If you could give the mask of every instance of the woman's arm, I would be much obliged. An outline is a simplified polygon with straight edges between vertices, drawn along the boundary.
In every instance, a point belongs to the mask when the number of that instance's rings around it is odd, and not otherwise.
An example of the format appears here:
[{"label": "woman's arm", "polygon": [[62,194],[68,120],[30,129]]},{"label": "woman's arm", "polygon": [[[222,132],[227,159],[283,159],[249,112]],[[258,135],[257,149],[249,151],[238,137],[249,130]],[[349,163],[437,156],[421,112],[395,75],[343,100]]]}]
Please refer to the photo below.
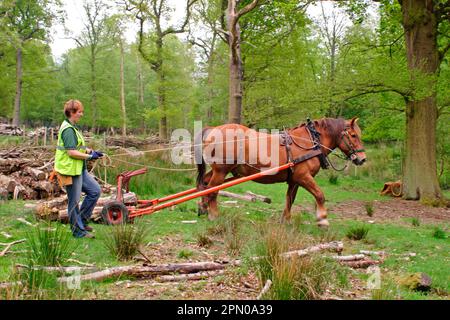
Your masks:
[{"label": "woman's arm", "polygon": [[86,153],[83,153],[77,150],[67,150],[67,152],[70,157],[75,159],[86,160],[91,157],[90,156],[90,155]]}]

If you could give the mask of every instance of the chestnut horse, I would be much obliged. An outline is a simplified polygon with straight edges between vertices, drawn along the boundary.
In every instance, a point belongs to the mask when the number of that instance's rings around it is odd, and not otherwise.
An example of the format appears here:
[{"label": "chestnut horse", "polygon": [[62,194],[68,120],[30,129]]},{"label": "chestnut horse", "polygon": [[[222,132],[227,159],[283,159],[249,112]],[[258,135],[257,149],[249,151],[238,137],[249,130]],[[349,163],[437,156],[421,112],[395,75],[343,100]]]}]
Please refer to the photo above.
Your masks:
[{"label": "chestnut horse", "polygon": [[[316,216],[319,226],[325,227],[329,225],[327,218],[327,213],[324,203],[326,198],[314,179],[321,167],[326,168],[328,163],[326,156],[337,147],[355,164],[360,166],[367,160],[361,141],[361,131],[357,123],[357,117],[350,120],[326,118],[320,120],[307,122],[291,129],[286,130],[280,134],[274,134],[262,133],[238,124],[227,124],[212,128],[204,129],[202,133],[203,150],[201,159],[198,163],[197,189],[201,190],[222,184],[229,173],[236,177],[247,176],[261,171],[263,167],[275,167],[291,162],[295,163],[295,166],[271,175],[266,175],[253,181],[265,184],[283,182],[287,182],[288,186],[285,207],[281,218],[281,222],[290,222],[291,216],[291,208],[300,185],[313,195],[316,201]],[[203,197],[202,201],[199,205],[199,214],[207,212],[210,220],[216,219],[219,214],[217,206],[217,192]],[[267,140],[258,152],[258,156],[250,159],[250,148],[260,144],[263,139]],[[217,136],[229,137],[231,131],[244,133],[244,139],[238,140],[238,134],[234,135],[230,144],[230,139],[219,141]],[[259,151],[265,151],[268,156],[270,162],[262,164]],[[205,158],[212,170],[205,174]],[[205,157],[207,147],[214,159]]]}]

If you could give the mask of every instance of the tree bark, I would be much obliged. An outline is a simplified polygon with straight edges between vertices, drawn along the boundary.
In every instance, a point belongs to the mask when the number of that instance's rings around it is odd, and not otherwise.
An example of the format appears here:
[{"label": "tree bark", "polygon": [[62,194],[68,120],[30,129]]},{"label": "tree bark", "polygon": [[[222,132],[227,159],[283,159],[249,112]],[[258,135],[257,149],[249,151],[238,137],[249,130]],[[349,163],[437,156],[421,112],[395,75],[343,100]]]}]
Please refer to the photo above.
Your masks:
[{"label": "tree bark", "polygon": [[120,99],[122,115],[123,119],[121,120],[123,121],[122,128],[122,136],[124,137],[126,136],[127,126],[126,124],[127,120],[125,101],[125,95],[124,74],[124,51],[123,40],[121,39],[119,40],[120,52]]},{"label": "tree bark", "polygon": [[14,113],[12,125],[18,127],[20,124],[20,109],[21,105],[22,85],[22,76],[23,72],[22,67],[22,49],[20,45],[19,46],[16,51],[16,91],[14,109]]},{"label": "tree bark", "polygon": [[[429,89],[433,91],[429,96],[421,100],[415,100],[407,101],[406,110],[406,153],[404,161],[403,182],[404,199],[419,200],[425,203],[434,203],[442,201],[442,193],[438,182],[436,160],[436,126],[438,114],[436,102],[436,92],[434,88]],[[410,1],[402,1],[403,26],[405,30],[405,36],[407,53],[408,67],[411,72],[419,70],[429,75],[436,75],[439,67],[439,58],[437,46],[437,19],[434,12],[432,0],[412,0]]]},{"label": "tree bark", "polygon": [[243,91],[242,86],[243,73],[242,66],[241,52],[240,41],[241,43],[240,34],[240,27],[238,21],[239,17],[237,11],[237,5],[235,0],[228,0],[227,16],[228,24],[228,42],[230,50],[229,57],[229,109],[228,122],[240,124],[241,122],[242,100]]}]

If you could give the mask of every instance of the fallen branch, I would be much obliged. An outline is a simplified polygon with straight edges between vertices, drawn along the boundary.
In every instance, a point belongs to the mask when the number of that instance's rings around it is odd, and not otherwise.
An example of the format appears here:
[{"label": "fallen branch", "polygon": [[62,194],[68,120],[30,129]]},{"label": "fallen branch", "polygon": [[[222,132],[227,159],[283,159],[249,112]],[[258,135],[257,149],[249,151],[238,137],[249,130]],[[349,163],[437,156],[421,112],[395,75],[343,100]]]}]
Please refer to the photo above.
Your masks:
[{"label": "fallen branch", "polygon": [[339,253],[342,252],[343,248],[343,243],[340,241],[332,241],[332,242],[316,245],[305,249],[287,252],[286,253],[282,253],[281,256],[289,258],[294,256],[298,256],[299,257],[307,255],[311,253],[317,252],[325,250],[330,250],[335,251]]},{"label": "fallen branch", "polygon": [[[151,277],[159,275],[170,274],[175,272],[184,274],[189,273],[193,273],[203,271],[219,270],[224,269],[226,265],[214,262],[197,262],[193,263],[169,264],[140,267],[142,266],[128,266],[114,267],[104,270],[80,276],[80,281],[100,281],[105,279],[125,275],[123,276],[140,277]],[[67,281],[67,277],[62,277],[57,280],[63,282]]]},{"label": "fallen branch", "polygon": [[219,192],[220,197],[221,196],[227,197],[252,202],[256,202],[256,198],[249,195],[243,195],[230,192],[221,190]]},{"label": "fallen branch", "polygon": [[6,245],[6,248],[1,252],[0,253],[0,257],[4,256],[13,245],[24,242],[25,240],[26,242],[26,239],[22,239],[20,240],[14,241],[10,243],[4,244],[3,243],[0,245]]},{"label": "fallen branch", "polygon": [[154,280],[160,282],[173,282],[189,280],[200,280],[215,276],[224,274],[224,270],[217,270],[215,271],[207,271],[194,273],[190,274],[174,275],[164,275],[156,277]]},{"label": "fallen branch", "polygon": [[333,259],[338,261],[341,262],[356,261],[364,259],[366,256],[363,254],[354,254],[356,255],[338,256],[332,256]]},{"label": "fallen branch", "polygon": [[256,300],[261,300],[262,297],[267,293],[270,288],[272,284],[272,281],[269,279],[268,279],[265,284],[261,292],[260,293],[256,298]]},{"label": "fallen branch", "polygon": [[16,220],[30,226],[34,226],[32,227],[36,226],[34,225],[28,221],[23,218],[17,218]]},{"label": "fallen branch", "polygon": [[[42,270],[48,272],[72,273],[73,273],[77,271],[84,272],[93,272],[98,271],[98,267],[88,267],[70,266],[66,267],[60,266],[61,267],[47,266],[33,266],[32,269],[35,270]],[[16,264],[15,266],[19,269],[30,269],[30,266],[25,265],[21,264]]]},{"label": "fallen branch", "polygon": [[256,198],[256,199],[264,202],[269,204],[271,203],[271,199],[265,196],[256,194],[250,191],[247,191],[246,194]]},{"label": "fallen branch", "polygon": [[374,260],[366,258],[366,259],[361,260],[357,261],[341,261],[340,263],[349,267],[354,268],[366,268],[370,266],[379,264],[382,262],[380,261]]}]

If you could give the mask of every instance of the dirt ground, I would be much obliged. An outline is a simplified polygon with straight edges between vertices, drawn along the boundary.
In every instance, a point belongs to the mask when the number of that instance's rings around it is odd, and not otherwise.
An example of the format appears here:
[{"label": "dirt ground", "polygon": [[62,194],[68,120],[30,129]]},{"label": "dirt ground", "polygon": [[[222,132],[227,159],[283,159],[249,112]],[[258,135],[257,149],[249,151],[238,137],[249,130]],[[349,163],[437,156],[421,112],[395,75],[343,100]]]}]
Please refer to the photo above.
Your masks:
[{"label": "dirt ground", "polygon": [[[188,299],[224,300],[233,299],[242,300],[255,299],[260,292],[263,284],[259,283],[257,275],[252,272],[227,269],[222,274],[195,281],[160,282],[153,279],[133,280],[117,280],[109,286],[107,292],[91,298],[104,299]],[[368,217],[365,206],[366,201],[347,201],[333,206],[329,206],[329,210],[335,214],[337,219],[353,219],[362,221],[389,222],[400,224],[412,224],[408,218],[419,218],[422,223],[437,224],[450,222],[450,209],[427,207],[415,201],[407,201],[399,199],[389,199],[385,201],[373,201],[374,212],[372,217]],[[143,253],[151,261],[146,261],[142,255],[135,258],[138,265],[153,264],[180,263],[202,261],[230,261],[236,258],[227,255],[220,237],[213,237],[213,243],[209,248],[201,247],[196,243],[187,243],[180,237],[163,237],[156,243],[148,243]],[[327,290],[322,299],[370,299],[370,293],[365,287],[364,283],[356,277],[351,277],[351,290],[341,291],[338,297]],[[293,208],[294,212],[306,209],[311,212],[311,208],[297,206]],[[180,257],[180,252],[187,252],[189,257]],[[354,272],[365,272],[364,268]]]},{"label": "dirt ground", "polygon": [[365,206],[367,202],[363,201],[348,201],[329,207],[330,211],[337,215],[338,218],[346,218],[366,221],[383,222],[408,223],[410,226],[412,218],[418,218],[423,223],[433,224],[446,223],[450,223],[450,208],[444,207],[431,207],[423,205],[417,201],[409,201],[395,198],[385,201],[373,201],[373,214],[371,217],[367,214]]}]

